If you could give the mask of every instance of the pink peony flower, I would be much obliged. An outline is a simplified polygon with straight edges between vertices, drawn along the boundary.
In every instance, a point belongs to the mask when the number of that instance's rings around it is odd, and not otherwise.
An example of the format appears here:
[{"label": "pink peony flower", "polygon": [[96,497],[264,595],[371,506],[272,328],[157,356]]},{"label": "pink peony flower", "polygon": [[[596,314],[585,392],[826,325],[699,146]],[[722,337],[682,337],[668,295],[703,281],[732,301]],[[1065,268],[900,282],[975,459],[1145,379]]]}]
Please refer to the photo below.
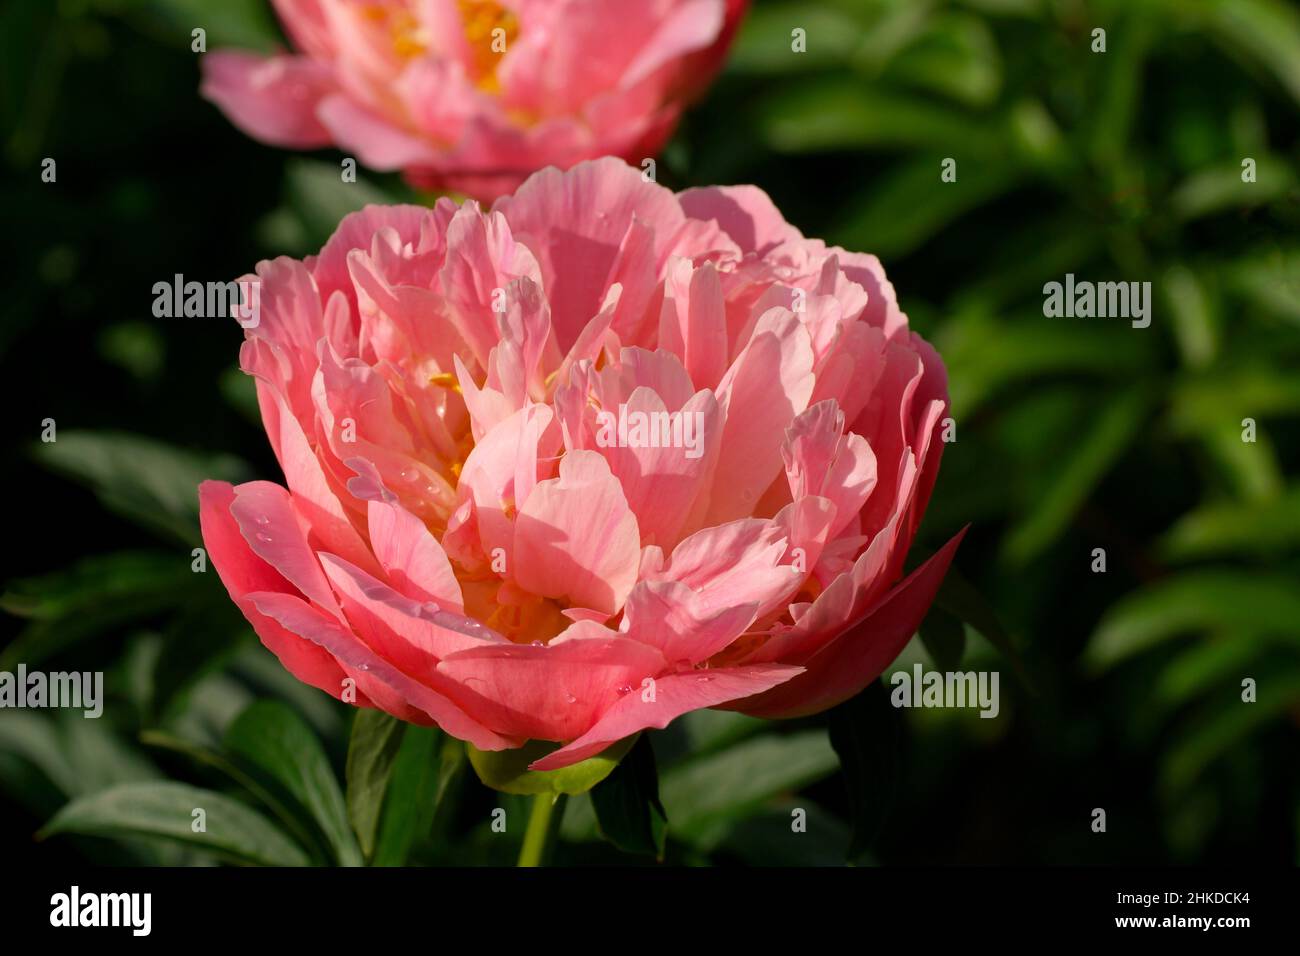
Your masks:
[{"label": "pink peony flower", "polygon": [[533,738],[565,744],[532,766],[560,768],[696,708],[724,707],[771,718],[809,714],[842,702],[879,676],[915,631],[942,580],[958,538],[901,581],[904,558],[933,486],[943,446],[936,434],[948,407],[945,370],[936,352],[909,328],[877,259],[805,238],[752,186],[693,189],[675,195],[614,158],[539,172],[485,213],[475,202],[368,208],[347,217],[317,257],[261,262],[261,321],[246,331],[240,364],[255,378],[263,420],[288,484],[205,482],[200,489],[203,536],[221,579],[263,641],[298,678],[333,695],[444,730],[484,750],[514,748]]},{"label": "pink peony flower", "polygon": [[264,58],[247,52],[217,51],[203,57],[203,93],[248,135],[278,146],[310,149],[335,144],[375,170],[402,170],[419,187],[455,189],[488,201],[514,189],[532,172],[548,165],[569,166],[584,159],[613,154],[638,162],[655,154],[671,134],[685,102],[701,92],[717,72],[749,0],[273,0],[298,54]]}]

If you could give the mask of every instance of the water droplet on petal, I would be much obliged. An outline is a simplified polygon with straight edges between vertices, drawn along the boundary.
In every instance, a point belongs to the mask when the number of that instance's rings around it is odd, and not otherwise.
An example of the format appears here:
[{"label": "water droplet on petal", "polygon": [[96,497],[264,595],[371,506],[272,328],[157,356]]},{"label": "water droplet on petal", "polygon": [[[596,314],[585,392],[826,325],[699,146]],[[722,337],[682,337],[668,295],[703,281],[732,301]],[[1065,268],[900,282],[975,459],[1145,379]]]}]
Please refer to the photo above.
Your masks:
[{"label": "water droplet on petal", "polygon": [[624,684],[625,685],[620,685],[615,689],[619,695],[625,695],[631,692],[632,688],[630,685]]},{"label": "water droplet on petal", "polygon": [[572,704],[577,702],[577,698],[571,694],[566,694],[565,699],[567,703]]}]

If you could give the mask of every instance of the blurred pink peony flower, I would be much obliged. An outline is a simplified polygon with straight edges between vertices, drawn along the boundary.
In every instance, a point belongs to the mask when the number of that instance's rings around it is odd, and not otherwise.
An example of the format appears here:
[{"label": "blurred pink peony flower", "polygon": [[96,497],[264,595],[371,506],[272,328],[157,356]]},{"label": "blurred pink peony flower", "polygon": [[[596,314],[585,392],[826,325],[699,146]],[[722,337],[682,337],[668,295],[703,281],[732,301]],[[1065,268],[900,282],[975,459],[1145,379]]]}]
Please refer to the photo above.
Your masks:
[{"label": "blurred pink peony flower", "polygon": [[668,192],[616,159],[540,172],[486,213],[475,203],[367,208],[346,218],[317,257],[261,262],[261,317],[242,345],[241,367],[255,377],[263,420],[288,484],[204,482],[200,490],[203,537],[224,584],[269,649],[303,682],[410,721],[434,724],[484,750],[514,748],[533,738],[565,744],[532,766],[554,770],[696,708],[721,706],[769,718],[813,713],[843,701],[877,678],[913,634],[934,596],[958,542],[956,538],[899,584],[904,558],[936,478],[943,444],[936,435],[948,407],[945,370],[934,349],[910,331],[877,259],[804,238],[752,185]]},{"label": "blurred pink peony flower", "polygon": [[246,52],[219,51],[204,55],[202,92],[250,136],[284,148],[315,148],[334,144],[376,170],[403,170],[418,187],[454,189],[487,201],[515,189],[531,172],[551,164],[566,168],[581,160],[612,154],[638,162],[657,153],[674,128],[685,102],[700,93],[718,71],[749,0],[329,0],[272,0],[298,54],[263,57]]}]

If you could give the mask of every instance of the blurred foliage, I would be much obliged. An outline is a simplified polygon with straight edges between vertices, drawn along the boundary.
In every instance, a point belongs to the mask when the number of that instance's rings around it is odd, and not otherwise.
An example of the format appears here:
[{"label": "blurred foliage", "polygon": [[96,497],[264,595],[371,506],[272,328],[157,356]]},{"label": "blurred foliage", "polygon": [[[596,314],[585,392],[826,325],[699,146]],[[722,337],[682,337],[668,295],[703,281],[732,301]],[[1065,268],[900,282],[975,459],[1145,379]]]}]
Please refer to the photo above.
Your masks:
[{"label": "blurred foliage", "polygon": [[[824,716],[776,725],[722,712],[694,713],[645,738],[597,791],[569,799],[557,861],[787,864],[979,862],[1296,862],[1300,857],[1300,425],[1300,11],[1282,0],[758,0],[723,78],[689,116],[658,167],[666,185],[757,182],[804,233],[881,256],[913,325],[938,346],[948,366],[957,427],[917,550],[924,555],[967,522],[973,523],[937,608],[898,663],[1001,670],[1002,714],[880,708],[880,687]],[[20,0],[0,9],[0,93],[9,249],[0,383],[10,418],[8,501],[42,505],[8,552],[0,668],[104,669],[109,701],[100,721],[60,712],[0,712],[0,784],[6,843],[20,858],[162,863],[513,863],[523,827],[492,833],[492,810],[526,821],[529,798],[488,791],[469,769],[463,746],[436,731],[345,708],[291,678],[257,644],[212,573],[192,573],[197,478],[276,475],[247,381],[234,370],[238,328],[151,318],[152,284],[177,273],[225,280],[261,256],[314,252],[343,213],[369,201],[417,198],[393,175],[341,184],[336,154],[288,155],[248,141],[199,98],[189,30],[203,25],[210,43],[269,48],[282,40],[260,0]],[[1082,280],[1152,282],[1152,323],[1043,316],[1043,286],[1070,273]],[[39,183],[44,156],[58,158],[58,188]],[[1109,834],[1089,831],[1091,808],[1107,808]],[[45,417],[59,424],[57,444],[37,441]],[[209,809],[207,833],[191,830],[192,807]],[[1243,678],[1257,682],[1258,702],[1242,703]],[[806,31],[806,53],[792,53],[792,30]],[[956,181],[941,181],[944,160],[955,159]]]}]

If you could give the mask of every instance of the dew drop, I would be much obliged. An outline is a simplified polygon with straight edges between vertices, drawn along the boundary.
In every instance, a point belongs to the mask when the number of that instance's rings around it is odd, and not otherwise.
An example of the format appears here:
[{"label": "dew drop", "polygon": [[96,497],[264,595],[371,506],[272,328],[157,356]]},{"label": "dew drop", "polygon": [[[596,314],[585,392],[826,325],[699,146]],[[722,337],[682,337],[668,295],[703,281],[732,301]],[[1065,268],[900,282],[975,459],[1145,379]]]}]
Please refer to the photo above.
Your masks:
[{"label": "dew drop", "polygon": [[577,698],[571,694],[566,694],[565,697],[566,703],[573,704],[577,702]]},{"label": "dew drop", "polygon": [[620,685],[615,689],[619,695],[625,695],[631,692],[632,688],[630,685],[624,684],[625,685]]}]

